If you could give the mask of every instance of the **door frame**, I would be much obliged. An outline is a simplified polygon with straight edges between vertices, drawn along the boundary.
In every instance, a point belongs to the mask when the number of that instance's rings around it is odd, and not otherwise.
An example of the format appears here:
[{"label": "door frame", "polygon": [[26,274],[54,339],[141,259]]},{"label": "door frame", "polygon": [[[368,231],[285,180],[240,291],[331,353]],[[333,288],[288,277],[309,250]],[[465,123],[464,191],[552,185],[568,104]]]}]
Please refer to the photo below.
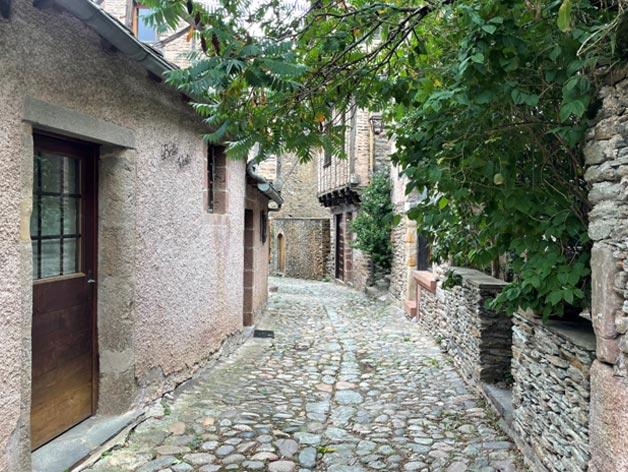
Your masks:
[{"label": "door frame", "polygon": [[[80,157],[83,162],[89,162],[89,165],[83,165],[81,171],[81,178],[84,183],[84,188],[90,189],[82,197],[85,214],[92,213],[85,223],[85,238],[89,237],[91,241],[91,254],[81,256],[88,258],[82,268],[92,265],[91,278],[97,282],[92,285],[92,297],[90,305],[92,329],[92,371],[91,416],[96,414],[98,401],[99,371],[98,320],[97,312],[98,292],[98,192],[99,145],[58,134],[40,130],[34,128],[32,132],[33,146],[33,157],[37,150],[41,149]],[[34,177],[32,181],[33,188],[35,184]],[[32,391],[32,378],[31,380],[31,393]]]},{"label": "door frame", "polygon": [[[335,278],[344,281],[345,275],[344,276],[345,262],[345,243],[344,220],[344,212],[334,213],[335,237]],[[340,246],[340,242],[342,239],[342,249]]]}]

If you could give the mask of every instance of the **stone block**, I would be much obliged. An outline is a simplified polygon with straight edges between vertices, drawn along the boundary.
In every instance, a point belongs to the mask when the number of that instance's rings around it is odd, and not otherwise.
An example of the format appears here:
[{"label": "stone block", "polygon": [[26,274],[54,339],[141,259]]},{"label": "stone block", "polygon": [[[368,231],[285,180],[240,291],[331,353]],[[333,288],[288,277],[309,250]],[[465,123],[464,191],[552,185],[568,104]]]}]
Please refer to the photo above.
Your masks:
[{"label": "stone block", "polygon": [[416,271],[413,275],[414,279],[416,280],[417,284],[429,291],[433,293],[436,291],[436,280],[434,276],[431,272],[425,271]]},{"label": "stone block", "polygon": [[406,301],[404,304],[404,308],[406,313],[408,317],[412,318],[416,318],[417,308],[417,302],[415,301]]},{"label": "stone block", "polygon": [[612,339],[618,335],[615,322],[615,312],[622,309],[623,301],[615,291],[613,286],[617,272],[617,267],[615,259],[611,250],[607,248],[595,245],[592,250],[591,257],[592,283],[592,302],[591,315],[594,329],[597,335],[602,337]]},{"label": "stone block", "polygon": [[605,182],[595,183],[592,187],[588,197],[589,201],[594,205],[602,201],[607,200],[617,200],[621,198],[622,190],[622,185],[618,183]]},{"label": "stone block", "polygon": [[591,369],[591,397],[590,430],[591,461],[589,468],[589,472],[618,472],[628,470],[628,385],[626,381],[615,376],[611,367],[600,362],[595,361]]}]

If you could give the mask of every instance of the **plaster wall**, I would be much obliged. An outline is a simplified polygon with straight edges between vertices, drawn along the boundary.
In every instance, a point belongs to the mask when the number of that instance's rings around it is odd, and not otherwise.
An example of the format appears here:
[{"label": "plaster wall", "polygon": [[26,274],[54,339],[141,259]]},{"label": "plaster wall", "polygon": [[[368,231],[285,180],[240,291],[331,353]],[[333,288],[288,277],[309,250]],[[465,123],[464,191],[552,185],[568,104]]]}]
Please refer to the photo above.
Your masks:
[{"label": "plaster wall", "polygon": [[[248,281],[245,276],[244,287],[252,286],[252,311],[253,317],[252,324],[255,324],[256,319],[266,303],[268,298],[268,287],[270,236],[270,231],[268,219],[268,198],[263,194],[253,185],[249,184],[246,188],[246,209],[253,212],[252,252],[253,258],[252,265],[253,269],[252,276],[252,281]],[[263,222],[260,213],[264,212],[266,216],[266,238],[264,242],[262,238]]]},{"label": "plaster wall", "polygon": [[[157,397],[191,375],[227,336],[242,330],[243,222],[245,191],[245,163],[229,161],[227,172],[229,184],[227,215],[210,215],[203,204],[206,168],[206,146],[198,136],[205,130],[179,94],[150,78],[142,67],[118,53],[105,49],[99,36],[73,16],[55,8],[39,10],[26,1],[14,1],[10,21],[0,21],[0,61],[3,73],[0,89],[0,353],[0,470],[28,470],[30,394],[31,259],[29,225],[32,188],[32,128],[23,121],[28,96],[82,117],[97,118],[100,122],[133,131],[135,150],[106,146],[101,151],[101,217],[98,285],[103,296],[120,294],[125,303],[116,307],[100,303],[98,316],[104,372],[118,372],[136,380],[127,400],[137,404]],[[100,395],[115,395],[114,391],[103,389]]]}]

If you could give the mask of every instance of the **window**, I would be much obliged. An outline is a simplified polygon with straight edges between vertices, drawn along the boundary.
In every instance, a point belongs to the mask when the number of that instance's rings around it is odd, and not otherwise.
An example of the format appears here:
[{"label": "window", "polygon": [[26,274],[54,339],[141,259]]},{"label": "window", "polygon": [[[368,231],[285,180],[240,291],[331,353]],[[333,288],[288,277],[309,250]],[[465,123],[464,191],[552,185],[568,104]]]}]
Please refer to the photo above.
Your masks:
[{"label": "window", "polygon": [[265,244],[267,239],[268,229],[268,220],[267,215],[265,211],[261,211],[260,214],[260,239],[263,245],[264,244]]},{"label": "window", "polygon": [[222,146],[208,145],[207,173],[207,212],[221,214],[226,212],[226,196],[227,192],[226,183],[227,177],[225,148]]},{"label": "window", "polygon": [[141,42],[153,43],[157,41],[157,32],[154,26],[146,25],[145,18],[151,14],[152,14],[153,10],[140,4],[135,4],[134,2],[132,21],[133,33]]},{"label": "window", "polygon": [[[337,111],[334,109],[332,109],[332,117],[331,121],[327,123],[326,127],[325,132],[330,140],[332,139],[331,132],[332,126],[342,126],[341,144],[342,148],[346,153],[346,125],[346,113],[344,112],[339,115],[335,120],[333,114]],[[332,154],[331,150],[325,149],[324,154],[323,166],[326,167],[330,166],[332,161]]]},{"label": "window", "polygon": [[[324,154],[323,167],[327,167],[331,165],[332,155],[332,153],[330,149],[326,148],[323,149]],[[330,126],[332,126],[328,123],[326,127],[325,133],[326,133],[328,137],[331,137],[331,133]]]},{"label": "window", "polygon": [[431,249],[427,237],[419,233],[417,239],[417,270],[423,270],[423,271],[431,269]]},{"label": "window", "polygon": [[31,219],[31,235],[33,251],[33,279],[41,279],[79,272],[80,252],[79,241],[81,237],[80,230],[80,212],[81,204],[80,181],[80,159],[38,151],[35,155],[34,167],[35,177],[33,197],[33,211]]}]

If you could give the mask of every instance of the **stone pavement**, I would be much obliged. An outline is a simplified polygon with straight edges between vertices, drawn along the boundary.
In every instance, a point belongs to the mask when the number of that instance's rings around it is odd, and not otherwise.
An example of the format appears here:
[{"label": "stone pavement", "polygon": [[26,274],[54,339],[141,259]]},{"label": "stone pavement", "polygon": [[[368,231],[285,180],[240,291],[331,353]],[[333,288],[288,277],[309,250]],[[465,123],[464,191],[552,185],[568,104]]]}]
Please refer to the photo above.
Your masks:
[{"label": "stone pavement", "polygon": [[275,339],[252,339],[217,367],[202,372],[131,433],[125,446],[108,452],[89,470],[95,472],[134,471],[138,472],[235,471],[305,472],[312,471],[345,472],[382,471],[512,472],[525,470],[513,445],[495,424],[495,420],[478,396],[467,389],[460,377],[432,339],[423,333],[418,325],[357,292],[328,283],[285,279],[272,279],[279,291],[272,294],[266,315],[258,328],[275,330]]}]

